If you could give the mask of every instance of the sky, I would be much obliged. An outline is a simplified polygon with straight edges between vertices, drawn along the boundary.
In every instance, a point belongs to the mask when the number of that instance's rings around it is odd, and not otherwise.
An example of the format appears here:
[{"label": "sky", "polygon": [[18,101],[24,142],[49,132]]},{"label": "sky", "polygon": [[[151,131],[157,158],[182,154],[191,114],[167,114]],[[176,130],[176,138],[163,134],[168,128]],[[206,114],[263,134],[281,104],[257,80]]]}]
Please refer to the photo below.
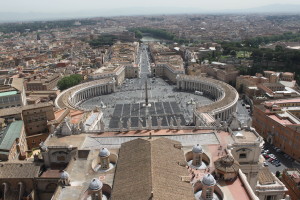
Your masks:
[{"label": "sky", "polygon": [[145,7],[149,8],[154,7],[159,7],[167,9],[169,6],[183,8],[194,8],[196,7],[203,10],[213,10],[236,9],[243,9],[263,6],[273,4],[300,4],[300,0],[214,0],[210,1],[206,0],[0,0],[0,12],[29,13],[27,12],[42,13],[80,12],[82,11],[97,10],[104,10],[125,9],[135,7]]}]

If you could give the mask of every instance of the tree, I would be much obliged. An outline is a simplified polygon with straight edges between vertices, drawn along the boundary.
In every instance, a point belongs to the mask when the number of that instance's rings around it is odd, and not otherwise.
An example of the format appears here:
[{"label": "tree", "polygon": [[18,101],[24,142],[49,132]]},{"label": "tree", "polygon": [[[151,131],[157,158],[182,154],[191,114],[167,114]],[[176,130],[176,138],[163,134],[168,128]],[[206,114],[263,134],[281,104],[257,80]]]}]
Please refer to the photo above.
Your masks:
[{"label": "tree", "polygon": [[135,36],[137,39],[141,39],[143,36],[141,31],[137,30],[135,32],[134,30]]},{"label": "tree", "polygon": [[280,171],[276,171],[276,177],[279,178],[281,174]]},{"label": "tree", "polygon": [[231,50],[230,55],[234,57],[236,57],[237,54],[235,50]]},{"label": "tree", "polygon": [[275,47],[275,51],[278,52],[283,52],[283,47],[279,45],[276,45]]},{"label": "tree", "polygon": [[69,76],[64,77],[60,80],[58,81],[57,85],[58,89],[63,90],[67,89],[80,83],[83,79],[82,75],[78,74],[74,74]]}]

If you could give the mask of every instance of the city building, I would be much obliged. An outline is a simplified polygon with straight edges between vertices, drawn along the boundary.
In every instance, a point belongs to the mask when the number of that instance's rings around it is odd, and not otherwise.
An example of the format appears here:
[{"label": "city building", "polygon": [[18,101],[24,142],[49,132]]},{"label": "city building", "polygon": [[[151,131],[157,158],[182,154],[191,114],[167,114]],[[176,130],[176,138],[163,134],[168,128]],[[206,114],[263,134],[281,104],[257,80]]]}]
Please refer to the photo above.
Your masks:
[{"label": "city building", "polygon": [[136,78],[140,77],[139,61],[138,57],[139,45],[136,41],[132,43],[117,43],[112,46],[107,53],[108,58],[104,64],[99,68],[89,75],[89,80],[94,80],[112,78],[116,80],[115,84],[118,85],[122,84],[125,78]]},{"label": "city building", "polygon": [[254,105],[253,118],[253,126],[257,131],[266,141],[279,148],[294,159],[300,162],[300,152],[299,148],[300,142],[300,121],[299,119],[300,115],[300,111],[299,107],[300,105],[300,101],[299,97],[294,99],[286,99],[270,101],[267,101],[259,105]]},{"label": "city building", "polygon": [[15,121],[11,123],[6,127],[2,128],[0,132],[0,159],[1,161],[5,161],[22,160],[26,158],[26,151],[28,150],[27,146],[26,137],[23,121]]},{"label": "city building", "polygon": [[291,168],[283,170],[282,175],[282,182],[284,183],[288,190],[287,194],[291,197],[291,200],[295,200],[299,199],[300,193],[300,170],[298,169],[289,169]]},{"label": "city building", "polygon": [[21,114],[22,108],[20,107],[11,107],[13,108],[8,108],[0,109],[0,117],[4,119],[5,119],[6,124],[7,123],[12,122],[15,120],[21,120],[22,118]]},{"label": "city building", "polygon": [[[288,190],[284,184],[273,174],[271,173],[267,167],[264,167],[259,171],[258,176],[258,181],[255,189],[257,197],[260,199],[265,200],[269,200],[284,199],[285,197],[285,194]],[[287,196],[286,197],[288,199],[291,197]]]},{"label": "city building", "polygon": [[60,74],[51,74],[53,75],[47,74],[49,75],[45,76],[31,75],[30,77],[26,78],[26,90],[29,91],[43,91],[52,90],[57,87],[57,83],[60,79],[61,78]]},{"label": "city building", "polygon": [[212,64],[203,64],[200,66],[201,72],[202,73],[207,73],[205,74],[216,79],[233,85],[236,81],[236,79],[238,76],[239,72],[234,65],[231,65],[223,63],[215,62],[210,63]]},{"label": "city building", "polygon": [[40,166],[39,166],[32,162],[7,162],[5,163],[0,163],[0,178],[1,190],[0,194],[2,199],[27,199],[31,200],[35,199],[34,189],[36,185],[35,177],[38,177],[40,170]]},{"label": "city building", "polygon": [[271,99],[288,98],[292,98],[299,97],[300,93],[294,89],[295,83],[294,74],[289,72],[282,72],[264,71],[264,76],[258,73],[254,76],[244,75],[246,76],[238,76],[236,80],[236,89],[240,92],[245,93],[246,97],[253,100],[254,104],[258,104],[266,100]]},{"label": "city building", "polygon": [[27,102],[30,106],[30,104],[35,104],[45,102],[50,102],[50,101],[54,102],[56,98],[59,93],[57,90],[48,90],[44,91],[27,91],[26,94]]},{"label": "city building", "polygon": [[36,147],[43,141],[45,141],[49,134],[50,133],[49,128],[48,121],[54,120],[55,118],[53,104],[49,103],[39,103],[41,104],[36,104],[30,105],[23,107],[22,112],[22,120],[23,118],[26,134],[26,138],[29,150],[30,149],[34,148],[32,147]]},{"label": "city building", "polygon": [[177,75],[181,74],[185,74],[184,63],[182,58],[181,55],[176,55],[176,52],[172,51],[167,47],[158,43],[150,43],[149,46],[150,55],[151,59],[153,62],[150,67],[151,67],[151,76],[156,77],[165,77],[173,83],[175,84]]},{"label": "city building", "polygon": [[24,83],[22,78],[5,78],[7,79],[2,79],[0,83],[0,109],[7,108],[18,107],[23,106],[27,104],[26,100],[26,96],[24,87]]}]

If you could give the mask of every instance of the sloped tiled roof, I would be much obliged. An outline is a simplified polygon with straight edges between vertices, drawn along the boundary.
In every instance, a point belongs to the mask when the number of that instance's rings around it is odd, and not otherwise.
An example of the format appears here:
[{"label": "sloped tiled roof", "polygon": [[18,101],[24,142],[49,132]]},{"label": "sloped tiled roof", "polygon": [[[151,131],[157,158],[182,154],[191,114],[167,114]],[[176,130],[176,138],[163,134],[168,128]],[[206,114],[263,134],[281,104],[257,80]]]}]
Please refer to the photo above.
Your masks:
[{"label": "sloped tiled roof", "polygon": [[20,178],[18,179],[25,178],[31,178],[38,177],[40,166],[35,165],[34,163],[28,162],[15,162],[13,163],[0,163],[0,179],[3,178],[3,179],[14,178]]},{"label": "sloped tiled roof", "polygon": [[258,174],[258,180],[261,185],[264,185],[271,184],[275,183],[275,179],[273,175],[269,170],[267,167],[265,167],[261,169]]},{"label": "sloped tiled roof", "polygon": [[138,200],[161,199],[184,200],[190,200],[194,199],[193,188],[189,183],[182,181],[182,177],[188,176],[188,173],[185,167],[180,166],[178,163],[184,163],[185,161],[183,151],[173,146],[181,144],[179,142],[164,138],[160,138],[158,139],[150,140],[138,139],[123,143],[120,149],[119,157],[115,175],[111,199],[114,200]]}]

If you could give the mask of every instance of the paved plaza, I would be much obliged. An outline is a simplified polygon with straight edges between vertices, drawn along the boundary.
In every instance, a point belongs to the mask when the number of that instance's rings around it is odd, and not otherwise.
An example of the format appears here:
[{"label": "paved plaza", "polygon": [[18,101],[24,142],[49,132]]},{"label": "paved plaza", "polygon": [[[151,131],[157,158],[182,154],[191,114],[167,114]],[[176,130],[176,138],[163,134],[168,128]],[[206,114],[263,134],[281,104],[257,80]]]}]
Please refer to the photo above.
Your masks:
[{"label": "paved plaza", "polygon": [[109,128],[119,128],[119,121],[123,122],[122,126],[126,128],[128,123],[131,123],[131,127],[139,127],[139,119],[143,126],[150,126],[147,124],[147,120],[151,120],[151,126],[158,126],[160,119],[161,121],[161,126],[177,126],[177,121],[183,127],[186,123],[186,122],[182,113],[176,102],[151,102],[149,107],[144,107],[144,103],[126,104],[118,104],[116,105],[111,119],[109,124]]},{"label": "paved plaza", "polygon": [[[169,81],[162,78],[150,78],[150,66],[148,54],[145,46],[140,47],[140,55],[138,56],[140,59],[139,65],[141,70],[141,74],[140,78],[132,79],[126,79],[122,85],[118,87],[115,93],[92,98],[82,103],[80,106],[84,108],[91,109],[97,107],[101,107],[104,114],[104,122],[107,128],[118,128],[120,125],[126,128],[129,122],[132,127],[138,127],[140,120],[142,126],[146,126],[147,120],[149,117],[152,121],[152,126],[156,126],[159,120],[161,119],[162,126],[169,126],[170,124],[177,125],[178,119],[181,125],[187,125],[192,122],[193,110],[197,102],[202,105],[206,105],[212,103],[212,100],[206,97],[189,92],[178,91],[175,85],[171,84]],[[146,93],[146,82],[147,80],[148,97],[151,107],[144,108]]]}]

